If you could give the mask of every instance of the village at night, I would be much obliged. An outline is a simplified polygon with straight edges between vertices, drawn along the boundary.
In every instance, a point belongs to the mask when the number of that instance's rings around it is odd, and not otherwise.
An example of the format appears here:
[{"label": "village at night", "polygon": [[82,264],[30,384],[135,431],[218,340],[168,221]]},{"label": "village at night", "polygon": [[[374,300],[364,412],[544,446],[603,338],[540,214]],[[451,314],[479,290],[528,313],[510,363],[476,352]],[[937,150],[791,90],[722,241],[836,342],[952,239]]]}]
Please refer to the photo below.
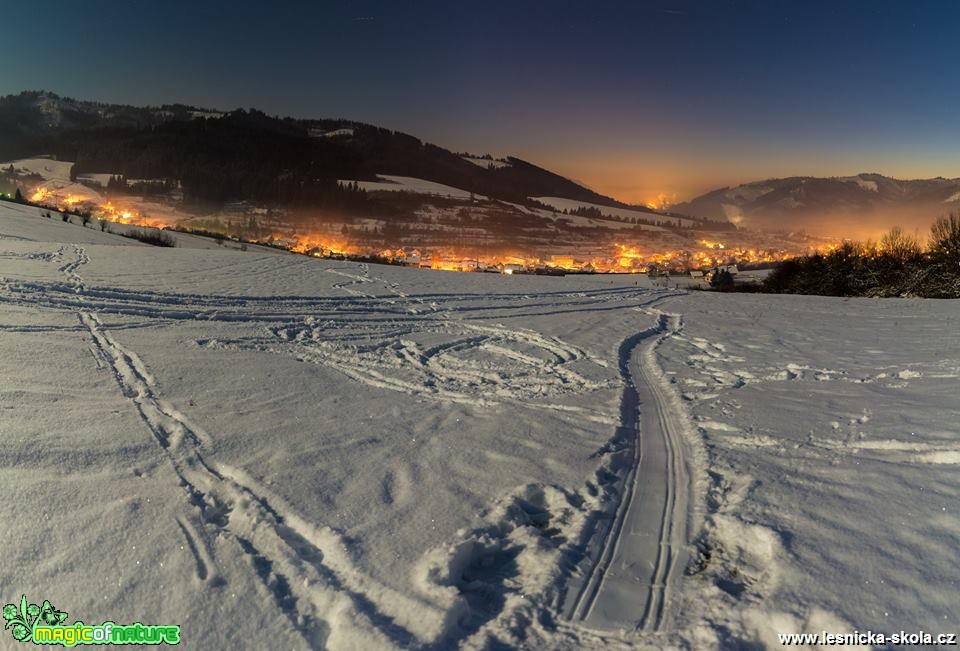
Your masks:
[{"label": "village at night", "polygon": [[[117,174],[71,174],[72,162],[38,159],[11,162],[2,172],[1,181],[12,187],[23,187],[29,202],[41,208],[87,214],[99,223],[149,229],[171,229],[239,243],[259,244],[317,257],[360,260],[447,271],[554,274],[573,273],[616,273],[691,274],[698,279],[718,268],[761,270],[795,257],[834,250],[838,241],[801,232],[765,232],[723,223],[694,219],[645,206],[612,207],[548,197],[533,199],[525,205],[493,200],[451,187],[404,177],[372,182],[338,181],[346,192],[394,197],[403,192],[417,207],[402,227],[374,215],[345,217],[341,212],[291,210],[236,202],[200,215],[183,206],[183,194],[174,182],[163,179],[128,180]],[[490,216],[520,221],[521,227],[505,238],[496,230],[501,223]],[[524,229],[523,220],[540,222]]]}]

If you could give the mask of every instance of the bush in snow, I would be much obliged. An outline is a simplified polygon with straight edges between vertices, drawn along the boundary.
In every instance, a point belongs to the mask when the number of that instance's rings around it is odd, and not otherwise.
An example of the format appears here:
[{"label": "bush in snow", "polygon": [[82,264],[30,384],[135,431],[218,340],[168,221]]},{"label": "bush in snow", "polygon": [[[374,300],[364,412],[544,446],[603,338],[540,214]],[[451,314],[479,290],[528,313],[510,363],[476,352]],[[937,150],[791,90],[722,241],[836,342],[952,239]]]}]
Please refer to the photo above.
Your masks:
[{"label": "bush in snow", "polygon": [[138,240],[142,242],[156,246],[165,247],[176,247],[176,240],[168,233],[162,230],[148,229],[135,229],[121,234],[126,237]]},{"label": "bush in snow", "polygon": [[840,296],[914,296],[932,298],[960,298],[960,218],[952,216],[938,220],[932,228],[930,250],[924,254],[917,238],[896,227],[885,234],[877,245],[846,243],[828,254],[816,254],[787,261],[774,270],[762,284],[761,289],[768,292]]}]

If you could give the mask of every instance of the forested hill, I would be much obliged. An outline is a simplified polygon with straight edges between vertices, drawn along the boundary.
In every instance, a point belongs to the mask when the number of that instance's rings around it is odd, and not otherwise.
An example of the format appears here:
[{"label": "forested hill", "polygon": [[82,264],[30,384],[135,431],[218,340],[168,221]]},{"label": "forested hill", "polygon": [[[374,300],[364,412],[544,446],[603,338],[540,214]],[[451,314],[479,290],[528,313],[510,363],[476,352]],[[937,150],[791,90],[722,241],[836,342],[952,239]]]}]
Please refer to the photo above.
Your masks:
[{"label": "forested hill", "polygon": [[76,162],[74,174],[99,173],[121,174],[132,179],[178,179],[183,185],[185,199],[218,202],[246,199],[282,203],[308,203],[331,191],[338,179],[373,180],[376,174],[411,176],[449,185],[501,200],[526,203],[533,196],[554,196],[611,206],[623,205],[547,170],[513,157],[498,161],[466,157],[400,132],[347,120],[308,120],[273,117],[254,109],[223,112],[182,105],[136,107],[80,101],[41,91],[0,97],[0,161],[45,154]]}]

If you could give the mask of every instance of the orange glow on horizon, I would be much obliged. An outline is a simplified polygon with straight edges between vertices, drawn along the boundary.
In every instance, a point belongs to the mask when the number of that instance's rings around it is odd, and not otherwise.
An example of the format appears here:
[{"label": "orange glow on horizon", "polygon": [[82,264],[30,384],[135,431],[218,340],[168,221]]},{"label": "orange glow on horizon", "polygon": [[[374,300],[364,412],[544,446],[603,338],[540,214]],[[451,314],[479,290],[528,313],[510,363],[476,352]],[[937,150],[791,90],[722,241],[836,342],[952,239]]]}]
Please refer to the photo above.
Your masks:
[{"label": "orange glow on horizon", "polygon": [[[726,264],[772,263],[814,252],[826,253],[836,248],[835,243],[801,247],[792,244],[793,249],[749,247],[708,239],[686,242],[676,249],[658,248],[626,243],[613,244],[604,252],[605,245],[584,243],[582,253],[563,252],[540,257],[515,249],[503,248],[497,253],[461,245],[456,247],[440,246],[430,250],[406,248],[398,242],[376,241],[366,244],[351,239],[348,230],[338,224],[326,232],[320,230],[304,232],[297,227],[275,223],[269,236],[243,240],[316,257],[369,257],[413,267],[452,271],[499,271],[506,274],[525,273],[547,273],[551,271],[617,273],[643,273],[655,269],[683,272],[692,269],[704,269]],[[132,205],[111,199],[97,206],[87,198],[72,194],[62,197],[44,188],[38,188],[30,199],[35,202],[55,201],[58,209],[89,210],[95,219],[144,227],[165,228],[175,224],[149,218]]]}]

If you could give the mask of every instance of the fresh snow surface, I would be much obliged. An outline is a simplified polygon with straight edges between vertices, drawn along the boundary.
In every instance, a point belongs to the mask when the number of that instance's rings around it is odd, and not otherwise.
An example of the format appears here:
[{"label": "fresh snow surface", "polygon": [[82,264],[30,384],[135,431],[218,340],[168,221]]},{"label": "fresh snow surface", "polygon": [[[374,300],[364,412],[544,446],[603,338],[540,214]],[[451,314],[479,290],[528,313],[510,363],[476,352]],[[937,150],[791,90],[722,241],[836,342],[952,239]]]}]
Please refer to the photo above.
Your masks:
[{"label": "fresh snow surface", "polygon": [[627,218],[643,218],[654,222],[659,221],[676,224],[679,218],[684,224],[700,223],[696,220],[667,216],[638,209],[627,209],[612,207],[571,199],[543,196],[545,197],[531,197],[535,200],[559,210],[573,210],[581,207],[598,209],[605,215]]},{"label": "fresh snow surface", "polygon": [[[32,206],[3,202],[0,206],[0,215],[4,221],[0,223],[0,239],[20,239],[34,241],[48,241],[56,238],[75,243],[105,244],[129,246],[151,246],[121,235],[138,231],[155,230],[132,225],[111,222],[107,224],[107,232],[102,232],[98,221],[94,219],[84,228],[80,216],[69,214],[67,223],[62,221],[62,213]],[[241,243],[227,238],[220,243],[212,238],[166,229],[166,234],[174,240],[177,248],[240,251]],[[288,255],[287,251],[266,246],[247,244],[248,250],[264,253]],[[44,217],[49,211],[51,218]]]},{"label": "fresh snow surface", "polygon": [[3,599],[47,598],[76,620],[181,624],[184,648],[197,649],[744,649],[779,648],[777,632],[957,631],[960,434],[956,388],[960,373],[960,310],[954,301],[841,299],[695,292],[653,287],[638,276],[539,277],[452,273],[322,260],[289,254],[153,247],[37,214],[36,209],[0,203],[0,466]]},{"label": "fresh snow surface", "polygon": [[[87,187],[75,184],[70,179],[70,174],[74,163],[69,161],[59,161],[49,158],[30,158],[0,163],[0,168],[7,169],[12,165],[17,172],[24,175],[31,174],[37,174],[49,183],[39,186],[53,190],[66,188],[71,185],[75,186],[75,193],[90,195],[90,191]],[[105,188],[114,174],[104,173],[86,173],[77,175],[77,182],[89,183]],[[96,200],[102,200],[99,195],[95,195]],[[138,182],[134,180],[127,180],[132,184]]]}]

